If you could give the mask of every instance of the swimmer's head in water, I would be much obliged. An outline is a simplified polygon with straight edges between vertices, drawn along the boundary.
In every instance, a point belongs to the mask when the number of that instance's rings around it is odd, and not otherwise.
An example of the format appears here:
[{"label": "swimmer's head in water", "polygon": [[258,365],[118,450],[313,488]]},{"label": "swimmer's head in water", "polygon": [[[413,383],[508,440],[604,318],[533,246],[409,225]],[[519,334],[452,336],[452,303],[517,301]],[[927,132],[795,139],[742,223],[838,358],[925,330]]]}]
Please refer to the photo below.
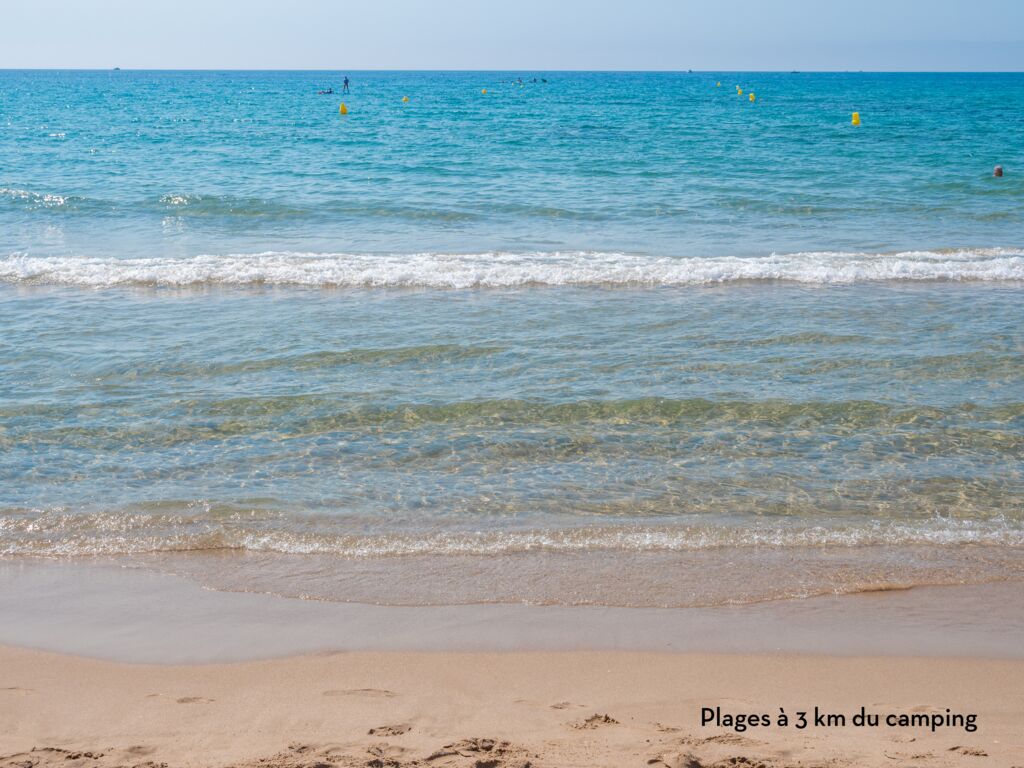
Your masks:
[{"label": "swimmer's head in water", "polygon": [[993,177],[1003,177],[1003,169],[1001,165],[996,165],[993,172]]}]

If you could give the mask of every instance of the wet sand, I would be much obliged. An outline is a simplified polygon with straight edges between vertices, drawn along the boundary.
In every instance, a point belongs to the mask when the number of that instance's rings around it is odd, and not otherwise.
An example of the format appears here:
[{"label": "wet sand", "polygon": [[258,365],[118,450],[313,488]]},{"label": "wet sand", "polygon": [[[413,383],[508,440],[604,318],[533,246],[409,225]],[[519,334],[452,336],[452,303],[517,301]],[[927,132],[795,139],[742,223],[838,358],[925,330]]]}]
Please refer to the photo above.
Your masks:
[{"label": "wet sand", "polygon": [[669,609],[489,604],[412,607],[290,599],[265,594],[224,592],[204,588],[189,579],[98,561],[0,557],[0,644],[127,662],[178,664],[234,662],[325,651],[513,651],[618,650],[702,653],[766,653],[1024,658],[1024,592],[1018,582],[952,587],[932,587],[705,608]]}]

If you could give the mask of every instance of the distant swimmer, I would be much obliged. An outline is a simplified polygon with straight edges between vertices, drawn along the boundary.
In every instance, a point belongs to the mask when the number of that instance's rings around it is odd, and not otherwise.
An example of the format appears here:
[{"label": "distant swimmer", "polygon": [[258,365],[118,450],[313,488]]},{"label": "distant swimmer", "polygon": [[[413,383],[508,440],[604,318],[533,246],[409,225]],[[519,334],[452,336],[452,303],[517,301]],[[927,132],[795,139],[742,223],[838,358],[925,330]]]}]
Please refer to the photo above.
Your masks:
[{"label": "distant swimmer", "polygon": [[329,89],[317,91],[319,95],[327,95],[332,94],[334,93],[333,88],[327,88]]},{"label": "distant swimmer", "polygon": [[993,177],[1003,177],[1003,167],[1000,165],[996,165],[993,172]]},{"label": "distant swimmer", "polygon": [[350,87],[350,85],[349,78],[346,76],[343,81],[343,92],[345,93],[349,93]]}]

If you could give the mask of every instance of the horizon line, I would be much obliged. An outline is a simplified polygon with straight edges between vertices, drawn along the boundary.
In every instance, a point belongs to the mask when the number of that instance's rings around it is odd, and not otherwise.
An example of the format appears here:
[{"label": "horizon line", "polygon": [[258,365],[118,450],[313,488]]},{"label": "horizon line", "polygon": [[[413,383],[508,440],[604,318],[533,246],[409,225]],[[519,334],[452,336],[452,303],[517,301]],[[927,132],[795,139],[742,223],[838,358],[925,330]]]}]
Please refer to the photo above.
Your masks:
[{"label": "horizon line", "polygon": [[368,73],[391,72],[488,73],[597,73],[646,74],[706,74],[739,73],[820,74],[1023,74],[1024,69],[1009,70],[919,69],[797,69],[782,68],[760,69],[633,69],[623,68],[601,69],[553,68],[524,69],[520,68],[481,69],[441,68],[281,68],[243,67],[183,67],[179,68],[157,67],[0,67],[0,72],[230,72],[361,72]]}]

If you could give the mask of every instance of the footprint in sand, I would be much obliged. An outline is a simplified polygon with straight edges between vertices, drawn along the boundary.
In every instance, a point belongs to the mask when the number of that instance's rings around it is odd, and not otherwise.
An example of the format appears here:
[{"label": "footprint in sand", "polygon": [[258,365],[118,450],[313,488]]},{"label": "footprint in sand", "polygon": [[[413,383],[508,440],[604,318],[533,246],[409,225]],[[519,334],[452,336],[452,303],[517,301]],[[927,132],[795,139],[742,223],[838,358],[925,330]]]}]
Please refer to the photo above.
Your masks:
[{"label": "footprint in sand", "polygon": [[446,745],[425,758],[424,763],[433,766],[467,766],[466,759],[473,760],[470,764],[478,768],[529,768],[532,764],[529,754],[522,748],[503,741],[487,738],[470,738]]},{"label": "footprint in sand", "polygon": [[968,756],[983,757],[987,757],[989,754],[982,749],[973,747],[963,746],[954,746],[949,749],[950,752],[956,752]]},{"label": "footprint in sand", "polygon": [[706,744],[722,744],[734,746],[748,746],[761,743],[755,740],[735,733],[725,733],[699,739],[696,743],[703,745]]},{"label": "footprint in sand", "polygon": [[653,725],[658,732],[667,733],[677,733],[683,729],[679,727],[666,725],[659,722],[654,722]]},{"label": "footprint in sand", "polygon": [[550,705],[551,709],[559,710],[563,710],[573,708],[581,708],[586,706],[582,704],[578,704],[567,701],[561,701]]},{"label": "footprint in sand", "polygon": [[730,758],[724,761],[720,761],[717,765],[721,765],[724,767],[729,767],[736,766],[736,768],[773,768],[773,765],[759,760],[748,758],[744,756]]},{"label": "footprint in sand", "polygon": [[338,689],[326,690],[322,692],[323,696],[331,697],[352,696],[362,696],[369,697],[390,698],[397,697],[396,693],[389,690],[383,689],[363,688],[365,689]]},{"label": "footprint in sand", "polygon": [[367,755],[371,758],[365,763],[370,768],[391,768],[402,764],[399,759],[403,757],[407,751],[404,747],[382,743],[367,748]]},{"label": "footprint in sand", "polygon": [[576,729],[595,729],[607,725],[618,725],[618,721],[606,714],[595,714],[585,719],[569,724]]},{"label": "footprint in sand", "polygon": [[[710,745],[725,745],[735,747],[750,747],[765,743],[734,733],[723,733],[705,737],[701,737],[689,735],[678,737],[671,742],[682,750],[686,747],[698,747]],[[661,731],[670,732],[682,730],[677,728],[674,729],[655,724]]]},{"label": "footprint in sand", "polygon": [[647,760],[647,765],[663,768],[704,768],[703,764],[695,757],[689,754],[679,754],[672,753],[668,754],[658,755]]},{"label": "footprint in sand", "polygon": [[883,751],[883,755],[887,758],[893,760],[910,760],[919,761],[932,759],[936,756],[931,752],[918,753],[901,753],[891,754],[888,752]]},{"label": "footprint in sand", "polygon": [[183,697],[176,699],[176,703],[181,704],[188,704],[201,703],[203,704],[212,703],[216,700],[210,698],[194,696],[187,697]]},{"label": "footprint in sand", "polygon": [[346,753],[344,746],[336,744],[316,746],[308,743],[294,742],[288,745],[287,750],[275,756],[241,764],[247,768],[262,768],[266,766],[281,768],[335,768],[338,764],[367,766],[367,768],[396,768],[405,764],[401,759],[407,750],[403,748],[383,743],[369,746],[361,760],[356,761],[353,755]]},{"label": "footprint in sand", "polygon": [[368,735],[377,736],[399,736],[409,732],[413,726],[407,724],[399,724],[395,725],[389,725],[381,726],[369,729]]}]

